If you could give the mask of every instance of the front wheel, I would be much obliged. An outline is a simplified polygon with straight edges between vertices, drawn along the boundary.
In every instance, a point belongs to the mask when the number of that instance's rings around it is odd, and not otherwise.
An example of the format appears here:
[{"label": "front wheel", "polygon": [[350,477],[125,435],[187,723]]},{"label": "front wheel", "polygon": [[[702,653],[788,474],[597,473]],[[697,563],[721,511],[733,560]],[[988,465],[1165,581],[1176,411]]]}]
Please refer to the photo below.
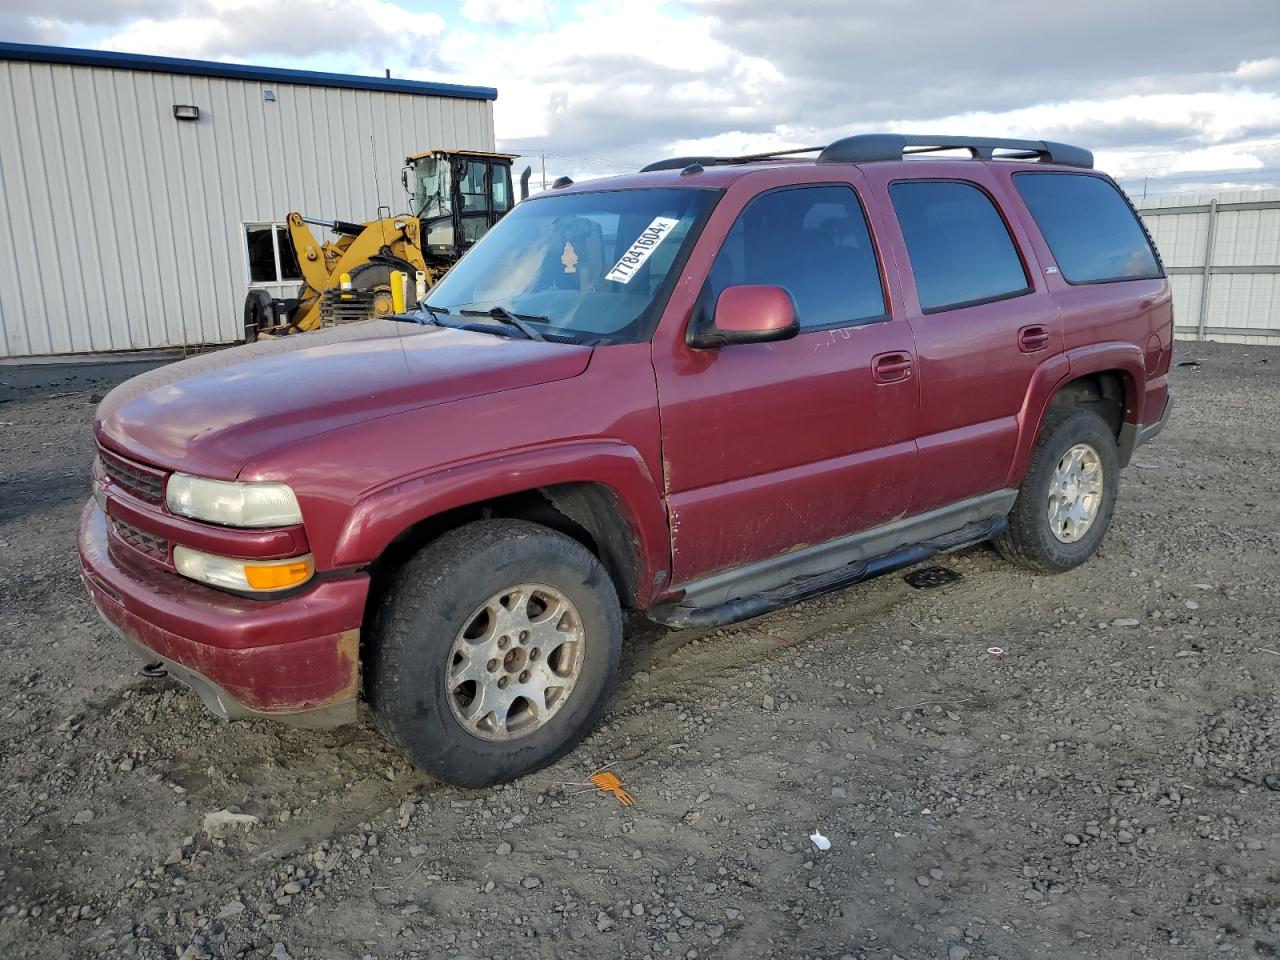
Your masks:
[{"label": "front wheel", "polygon": [[997,550],[1007,559],[1044,572],[1063,572],[1084,563],[1097,549],[1111,522],[1118,489],[1119,462],[1115,437],[1105,420],[1082,406],[1052,409],[1045,419],[1028,468],[1009,518],[1007,530],[995,539]]},{"label": "front wheel", "polygon": [[512,780],[545,766],[567,753],[593,728],[603,710],[619,663],[622,629],[618,599],[612,583],[599,560],[577,541],[539,525],[515,519],[476,522],[443,535],[416,555],[400,571],[376,621],[366,676],[368,698],[379,727],[422,769],[448,783],[472,788]]}]

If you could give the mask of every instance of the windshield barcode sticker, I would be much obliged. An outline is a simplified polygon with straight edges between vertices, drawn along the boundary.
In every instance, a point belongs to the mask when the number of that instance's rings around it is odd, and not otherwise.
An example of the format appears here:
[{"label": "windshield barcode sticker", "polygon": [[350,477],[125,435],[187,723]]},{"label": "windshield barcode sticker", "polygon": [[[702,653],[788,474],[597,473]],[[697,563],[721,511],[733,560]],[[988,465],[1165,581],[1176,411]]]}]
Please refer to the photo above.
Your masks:
[{"label": "windshield barcode sticker", "polygon": [[680,220],[664,217],[656,217],[634,242],[626,252],[605,276],[607,280],[628,284],[635,275],[660,244],[678,224]]}]

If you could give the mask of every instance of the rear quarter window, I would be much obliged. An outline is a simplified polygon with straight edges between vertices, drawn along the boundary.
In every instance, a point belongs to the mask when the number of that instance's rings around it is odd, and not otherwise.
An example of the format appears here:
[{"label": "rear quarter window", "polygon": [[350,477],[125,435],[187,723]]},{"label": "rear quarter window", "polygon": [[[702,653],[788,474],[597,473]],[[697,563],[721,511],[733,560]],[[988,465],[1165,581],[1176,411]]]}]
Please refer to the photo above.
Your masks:
[{"label": "rear quarter window", "polygon": [[1014,183],[1046,241],[1064,279],[1073,284],[1099,283],[1162,277],[1163,273],[1148,238],[1128,202],[1110,181],[1090,175],[1062,173],[1020,173],[1014,176]]}]

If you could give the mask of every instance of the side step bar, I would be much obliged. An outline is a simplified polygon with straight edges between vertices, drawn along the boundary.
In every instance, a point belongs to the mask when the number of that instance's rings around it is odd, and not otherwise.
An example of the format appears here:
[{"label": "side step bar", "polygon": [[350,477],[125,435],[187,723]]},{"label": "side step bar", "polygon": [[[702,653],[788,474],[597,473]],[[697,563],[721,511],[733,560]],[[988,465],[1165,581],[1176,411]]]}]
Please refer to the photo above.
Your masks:
[{"label": "side step bar", "polygon": [[800,601],[805,600],[914,565],[936,556],[987,540],[1003,531],[1008,524],[1004,515],[969,524],[958,530],[915,544],[908,545],[876,557],[847,564],[829,572],[798,578],[776,588],[711,606],[700,607],[666,604],[651,608],[646,615],[660,624],[677,629],[719,627],[767,614]]}]

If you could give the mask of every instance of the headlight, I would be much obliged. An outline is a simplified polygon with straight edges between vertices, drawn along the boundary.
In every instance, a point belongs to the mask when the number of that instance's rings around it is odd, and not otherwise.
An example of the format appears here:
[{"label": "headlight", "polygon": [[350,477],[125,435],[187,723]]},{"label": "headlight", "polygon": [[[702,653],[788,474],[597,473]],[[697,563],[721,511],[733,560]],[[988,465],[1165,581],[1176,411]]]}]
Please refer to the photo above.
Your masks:
[{"label": "headlight", "polygon": [[174,546],[173,562],[179,573],[191,579],[217,587],[244,592],[275,592],[299,586],[307,582],[315,572],[311,555],[276,561],[255,561],[229,558],[212,555],[181,546]]},{"label": "headlight", "polygon": [[246,483],[218,481],[175,473],[167,481],[166,504],[173,513],[208,522],[236,527],[275,527],[296,525],[302,522],[300,508],[292,489],[283,483]]}]

